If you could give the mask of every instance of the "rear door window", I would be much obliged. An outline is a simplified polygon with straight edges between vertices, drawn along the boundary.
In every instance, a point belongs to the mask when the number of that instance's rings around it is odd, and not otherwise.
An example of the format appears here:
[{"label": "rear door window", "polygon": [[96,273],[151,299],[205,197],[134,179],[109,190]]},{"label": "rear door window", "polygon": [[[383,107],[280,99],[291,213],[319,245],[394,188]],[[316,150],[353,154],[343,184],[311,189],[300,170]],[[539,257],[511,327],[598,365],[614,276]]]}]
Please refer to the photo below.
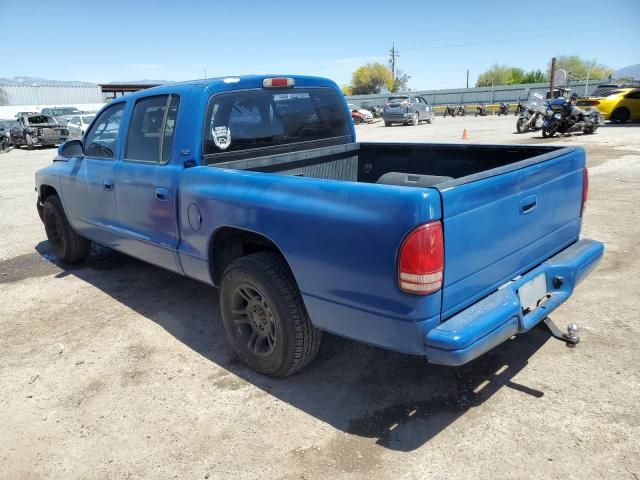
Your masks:
[{"label": "rear door window", "polygon": [[[203,147],[204,155],[215,155],[225,153],[286,146],[300,143],[343,138],[349,134],[347,116],[342,99],[332,89],[320,88],[287,90],[250,90],[219,94],[212,97],[206,115]],[[208,163],[216,163],[212,159],[208,159]]]},{"label": "rear door window", "polygon": [[165,163],[169,161],[172,148],[179,98],[175,95],[160,95],[140,99],[136,103],[128,131],[125,154],[126,160],[160,163]]}]

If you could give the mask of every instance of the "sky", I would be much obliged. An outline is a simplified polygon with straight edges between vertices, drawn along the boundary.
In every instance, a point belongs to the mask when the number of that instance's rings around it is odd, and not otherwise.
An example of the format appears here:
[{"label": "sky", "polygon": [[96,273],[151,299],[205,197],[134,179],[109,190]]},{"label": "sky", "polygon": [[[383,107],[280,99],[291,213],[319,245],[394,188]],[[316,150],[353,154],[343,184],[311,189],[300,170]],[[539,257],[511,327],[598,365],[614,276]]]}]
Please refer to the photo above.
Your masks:
[{"label": "sky", "polygon": [[251,1],[241,0],[219,1],[161,0],[156,1],[30,0],[27,15],[23,1],[0,0],[0,43],[4,46],[0,69],[0,77],[30,76],[56,80],[76,80],[96,83],[148,79],[175,81],[217,76],[270,73],[318,75],[331,78],[341,85],[348,84],[355,68],[370,62],[386,63],[393,42],[399,51],[398,68],[412,77],[408,86],[414,90],[465,87],[468,68],[472,87],[479,74],[496,62],[526,69],[545,69],[552,56],[576,54],[603,63],[615,69],[640,62],[640,0],[584,0],[569,2],[538,0],[534,2],[504,1],[407,0],[401,1]]}]

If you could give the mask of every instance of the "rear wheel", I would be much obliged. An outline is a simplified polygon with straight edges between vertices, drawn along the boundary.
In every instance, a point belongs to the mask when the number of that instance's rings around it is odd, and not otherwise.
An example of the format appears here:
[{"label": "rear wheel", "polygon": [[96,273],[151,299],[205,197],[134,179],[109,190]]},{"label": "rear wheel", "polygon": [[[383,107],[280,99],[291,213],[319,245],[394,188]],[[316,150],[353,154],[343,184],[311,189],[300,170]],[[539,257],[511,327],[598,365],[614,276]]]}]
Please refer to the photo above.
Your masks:
[{"label": "rear wheel", "polygon": [[626,108],[622,107],[615,110],[614,111],[611,116],[611,121],[614,123],[625,123],[629,120],[630,116],[630,111]]},{"label": "rear wheel", "polygon": [[42,212],[42,218],[49,243],[56,256],[63,262],[67,264],[72,264],[80,262],[86,259],[90,253],[91,241],[76,234],[69,222],[67,218],[58,195],[51,195],[45,200]]},{"label": "rear wheel", "polygon": [[387,121],[385,121],[384,124],[387,128],[388,127],[392,126],[392,123]]},{"label": "rear wheel", "polygon": [[320,344],[321,332],[312,325],[303,303],[300,292],[290,271],[281,256],[271,252],[260,252],[234,260],[225,271],[222,279],[220,291],[220,307],[226,333],[234,350],[244,363],[257,372],[274,377],[285,377],[301,369],[309,363],[316,355]]},{"label": "rear wheel", "polygon": [[416,112],[413,114],[412,121],[412,125],[415,126],[419,125],[419,114],[420,113]]}]

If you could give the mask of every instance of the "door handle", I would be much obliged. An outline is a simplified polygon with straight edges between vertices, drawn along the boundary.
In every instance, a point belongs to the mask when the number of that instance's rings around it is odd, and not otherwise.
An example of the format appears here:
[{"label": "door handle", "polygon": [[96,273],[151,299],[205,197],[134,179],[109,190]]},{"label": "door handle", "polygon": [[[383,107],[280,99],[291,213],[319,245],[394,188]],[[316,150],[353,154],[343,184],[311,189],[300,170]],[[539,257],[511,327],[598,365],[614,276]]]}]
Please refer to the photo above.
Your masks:
[{"label": "door handle", "polygon": [[103,182],[103,186],[105,190],[110,191],[114,190],[113,189],[113,182],[110,180],[104,180]]},{"label": "door handle", "polygon": [[520,203],[520,213],[523,214],[527,214],[531,212],[536,208],[537,204],[537,196],[535,195],[531,195],[531,196],[524,198]]},{"label": "door handle", "polygon": [[167,189],[163,188],[155,188],[154,193],[155,198],[160,201],[167,201],[168,199],[169,194]]}]

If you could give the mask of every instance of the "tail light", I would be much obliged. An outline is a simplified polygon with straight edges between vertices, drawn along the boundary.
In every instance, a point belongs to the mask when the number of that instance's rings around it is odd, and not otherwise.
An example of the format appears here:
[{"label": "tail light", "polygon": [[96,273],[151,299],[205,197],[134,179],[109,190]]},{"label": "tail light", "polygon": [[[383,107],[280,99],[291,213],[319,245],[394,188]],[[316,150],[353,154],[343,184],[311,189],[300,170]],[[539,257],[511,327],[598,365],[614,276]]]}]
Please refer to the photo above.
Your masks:
[{"label": "tail light", "polygon": [[400,249],[398,272],[398,280],[400,289],[407,293],[422,295],[430,294],[441,289],[443,281],[444,251],[442,225],[439,220],[418,227],[411,232],[404,241]]},{"label": "tail light", "polygon": [[292,78],[265,78],[263,81],[263,88],[274,88],[289,87],[293,87],[296,81]]},{"label": "tail light", "polygon": [[583,182],[582,201],[580,213],[580,216],[584,215],[583,214],[587,199],[588,195],[589,185],[588,174],[588,170],[585,166],[583,169]]}]

